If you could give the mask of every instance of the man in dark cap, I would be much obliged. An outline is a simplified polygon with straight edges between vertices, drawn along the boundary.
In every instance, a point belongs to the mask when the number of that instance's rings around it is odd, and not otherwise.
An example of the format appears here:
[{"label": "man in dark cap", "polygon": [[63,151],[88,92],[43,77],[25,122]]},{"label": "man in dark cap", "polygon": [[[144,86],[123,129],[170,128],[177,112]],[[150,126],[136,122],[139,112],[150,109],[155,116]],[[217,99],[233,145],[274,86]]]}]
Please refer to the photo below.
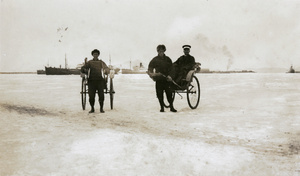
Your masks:
[{"label": "man in dark cap", "polygon": [[91,53],[94,59],[87,61],[87,58],[85,58],[85,64],[82,68],[81,71],[84,73],[88,74],[88,85],[89,101],[91,108],[92,109],[88,112],[90,113],[94,113],[94,107],[96,91],[98,91],[99,102],[100,106],[100,113],[104,113],[103,107],[104,103],[104,88],[106,83],[104,79],[104,74],[109,74],[109,69],[106,64],[102,60],[98,58],[100,54],[100,50],[94,49]]},{"label": "man in dark cap", "polygon": [[170,105],[170,111],[174,112],[178,112],[177,111],[173,106],[172,91],[170,87],[170,82],[171,78],[172,77],[168,76],[170,71],[171,71],[172,65],[172,60],[167,56],[163,53],[166,51],[166,47],[163,45],[158,45],[157,48],[158,56],[154,57],[150,62],[148,66],[148,73],[151,78],[156,82],[156,94],[159,101],[161,107],[160,112],[164,112],[164,98],[163,94],[165,91],[167,98],[167,99]]},{"label": "man in dark cap", "polygon": [[186,76],[189,70],[193,69],[193,68],[195,64],[195,58],[189,54],[191,46],[189,45],[184,45],[182,46],[184,54],[185,55],[180,56],[173,64],[173,68],[170,74],[173,79],[176,83],[181,84],[181,80]]}]

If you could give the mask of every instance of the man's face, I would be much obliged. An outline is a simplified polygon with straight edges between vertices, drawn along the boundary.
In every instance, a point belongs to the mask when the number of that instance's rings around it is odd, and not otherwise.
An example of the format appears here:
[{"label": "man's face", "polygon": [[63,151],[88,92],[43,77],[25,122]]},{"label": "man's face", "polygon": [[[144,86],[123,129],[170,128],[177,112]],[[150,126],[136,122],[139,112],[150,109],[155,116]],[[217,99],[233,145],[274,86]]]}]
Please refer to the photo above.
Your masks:
[{"label": "man's face", "polygon": [[164,53],[165,51],[161,49],[158,51],[158,55],[161,57],[165,56],[164,55]]},{"label": "man's face", "polygon": [[93,55],[94,58],[98,58],[99,56],[100,55],[96,52],[94,52]]},{"label": "man's face", "polygon": [[184,54],[187,55],[190,53],[190,49],[184,49]]}]

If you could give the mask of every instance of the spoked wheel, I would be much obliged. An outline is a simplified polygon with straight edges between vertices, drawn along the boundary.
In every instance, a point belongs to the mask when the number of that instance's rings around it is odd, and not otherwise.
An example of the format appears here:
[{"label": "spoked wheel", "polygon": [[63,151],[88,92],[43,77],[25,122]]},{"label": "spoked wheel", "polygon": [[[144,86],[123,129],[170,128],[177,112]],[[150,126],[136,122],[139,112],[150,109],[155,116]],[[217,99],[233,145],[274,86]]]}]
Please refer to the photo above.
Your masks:
[{"label": "spoked wheel", "polygon": [[110,92],[109,90],[110,98],[110,106],[112,110],[113,108],[113,103],[114,95],[115,91],[114,91],[112,78],[110,78],[110,90],[109,88]]},{"label": "spoked wheel", "polygon": [[86,97],[87,91],[86,86],[87,82],[86,78],[83,77],[82,79],[81,92],[81,97],[82,109],[85,110],[86,104]]},{"label": "spoked wheel", "polygon": [[198,80],[196,76],[193,75],[192,79],[189,86],[188,85],[187,92],[187,100],[189,105],[191,109],[196,109],[199,103],[200,99],[200,85]]}]

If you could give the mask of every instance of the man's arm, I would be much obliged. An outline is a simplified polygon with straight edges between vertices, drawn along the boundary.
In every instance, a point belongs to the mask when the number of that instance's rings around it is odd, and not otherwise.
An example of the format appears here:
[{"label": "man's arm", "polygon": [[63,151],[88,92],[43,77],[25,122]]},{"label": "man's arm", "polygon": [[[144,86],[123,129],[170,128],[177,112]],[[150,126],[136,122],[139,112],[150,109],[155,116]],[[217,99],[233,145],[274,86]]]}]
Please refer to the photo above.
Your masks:
[{"label": "man's arm", "polygon": [[196,63],[195,60],[196,59],[192,56],[191,55],[190,61],[188,65],[191,69],[193,68]]},{"label": "man's arm", "polygon": [[154,60],[152,59],[149,64],[148,67],[148,71],[147,72],[149,75],[149,77],[151,73],[152,75],[154,68]]},{"label": "man's arm", "polygon": [[195,65],[196,64],[195,59],[193,56],[190,56],[188,59],[187,57],[188,61],[182,68],[188,70],[194,69],[193,68]]},{"label": "man's arm", "polygon": [[179,64],[181,57],[179,57],[173,64],[179,65]]},{"label": "man's arm", "polygon": [[157,72],[154,73],[155,66],[156,62],[155,64],[155,59],[152,59],[149,64],[148,67],[147,73],[151,79],[152,78],[154,80],[156,80],[157,77],[161,76],[161,73],[157,73]]},{"label": "man's arm", "polygon": [[102,61],[102,65],[104,73],[104,74],[108,75],[110,73],[110,69],[108,67],[105,62]]}]

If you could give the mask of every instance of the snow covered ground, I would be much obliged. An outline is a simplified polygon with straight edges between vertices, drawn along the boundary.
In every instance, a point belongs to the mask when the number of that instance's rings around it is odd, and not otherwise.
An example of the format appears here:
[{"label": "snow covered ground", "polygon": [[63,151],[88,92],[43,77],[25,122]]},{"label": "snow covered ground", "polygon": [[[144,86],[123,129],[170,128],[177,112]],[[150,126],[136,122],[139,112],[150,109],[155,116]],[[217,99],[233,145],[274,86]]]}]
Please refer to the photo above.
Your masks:
[{"label": "snow covered ground", "polygon": [[195,110],[189,109],[185,95],[182,100],[177,95],[174,103],[178,113],[168,112],[160,113],[158,101],[155,96],[154,83],[147,75],[116,75],[114,79],[115,90],[114,109],[110,111],[109,104],[109,95],[105,97],[105,114],[100,114],[98,103],[94,114],[88,114],[89,104],[84,112],[81,108],[80,91],[81,79],[78,75],[64,76],[29,75],[0,75],[0,175],[53,175],[58,176],[71,175],[151,175],[155,176],[160,175],[259,175],[300,175],[300,110],[300,74],[274,74],[247,73],[243,74],[197,74],[201,85],[201,99],[199,107]]}]

